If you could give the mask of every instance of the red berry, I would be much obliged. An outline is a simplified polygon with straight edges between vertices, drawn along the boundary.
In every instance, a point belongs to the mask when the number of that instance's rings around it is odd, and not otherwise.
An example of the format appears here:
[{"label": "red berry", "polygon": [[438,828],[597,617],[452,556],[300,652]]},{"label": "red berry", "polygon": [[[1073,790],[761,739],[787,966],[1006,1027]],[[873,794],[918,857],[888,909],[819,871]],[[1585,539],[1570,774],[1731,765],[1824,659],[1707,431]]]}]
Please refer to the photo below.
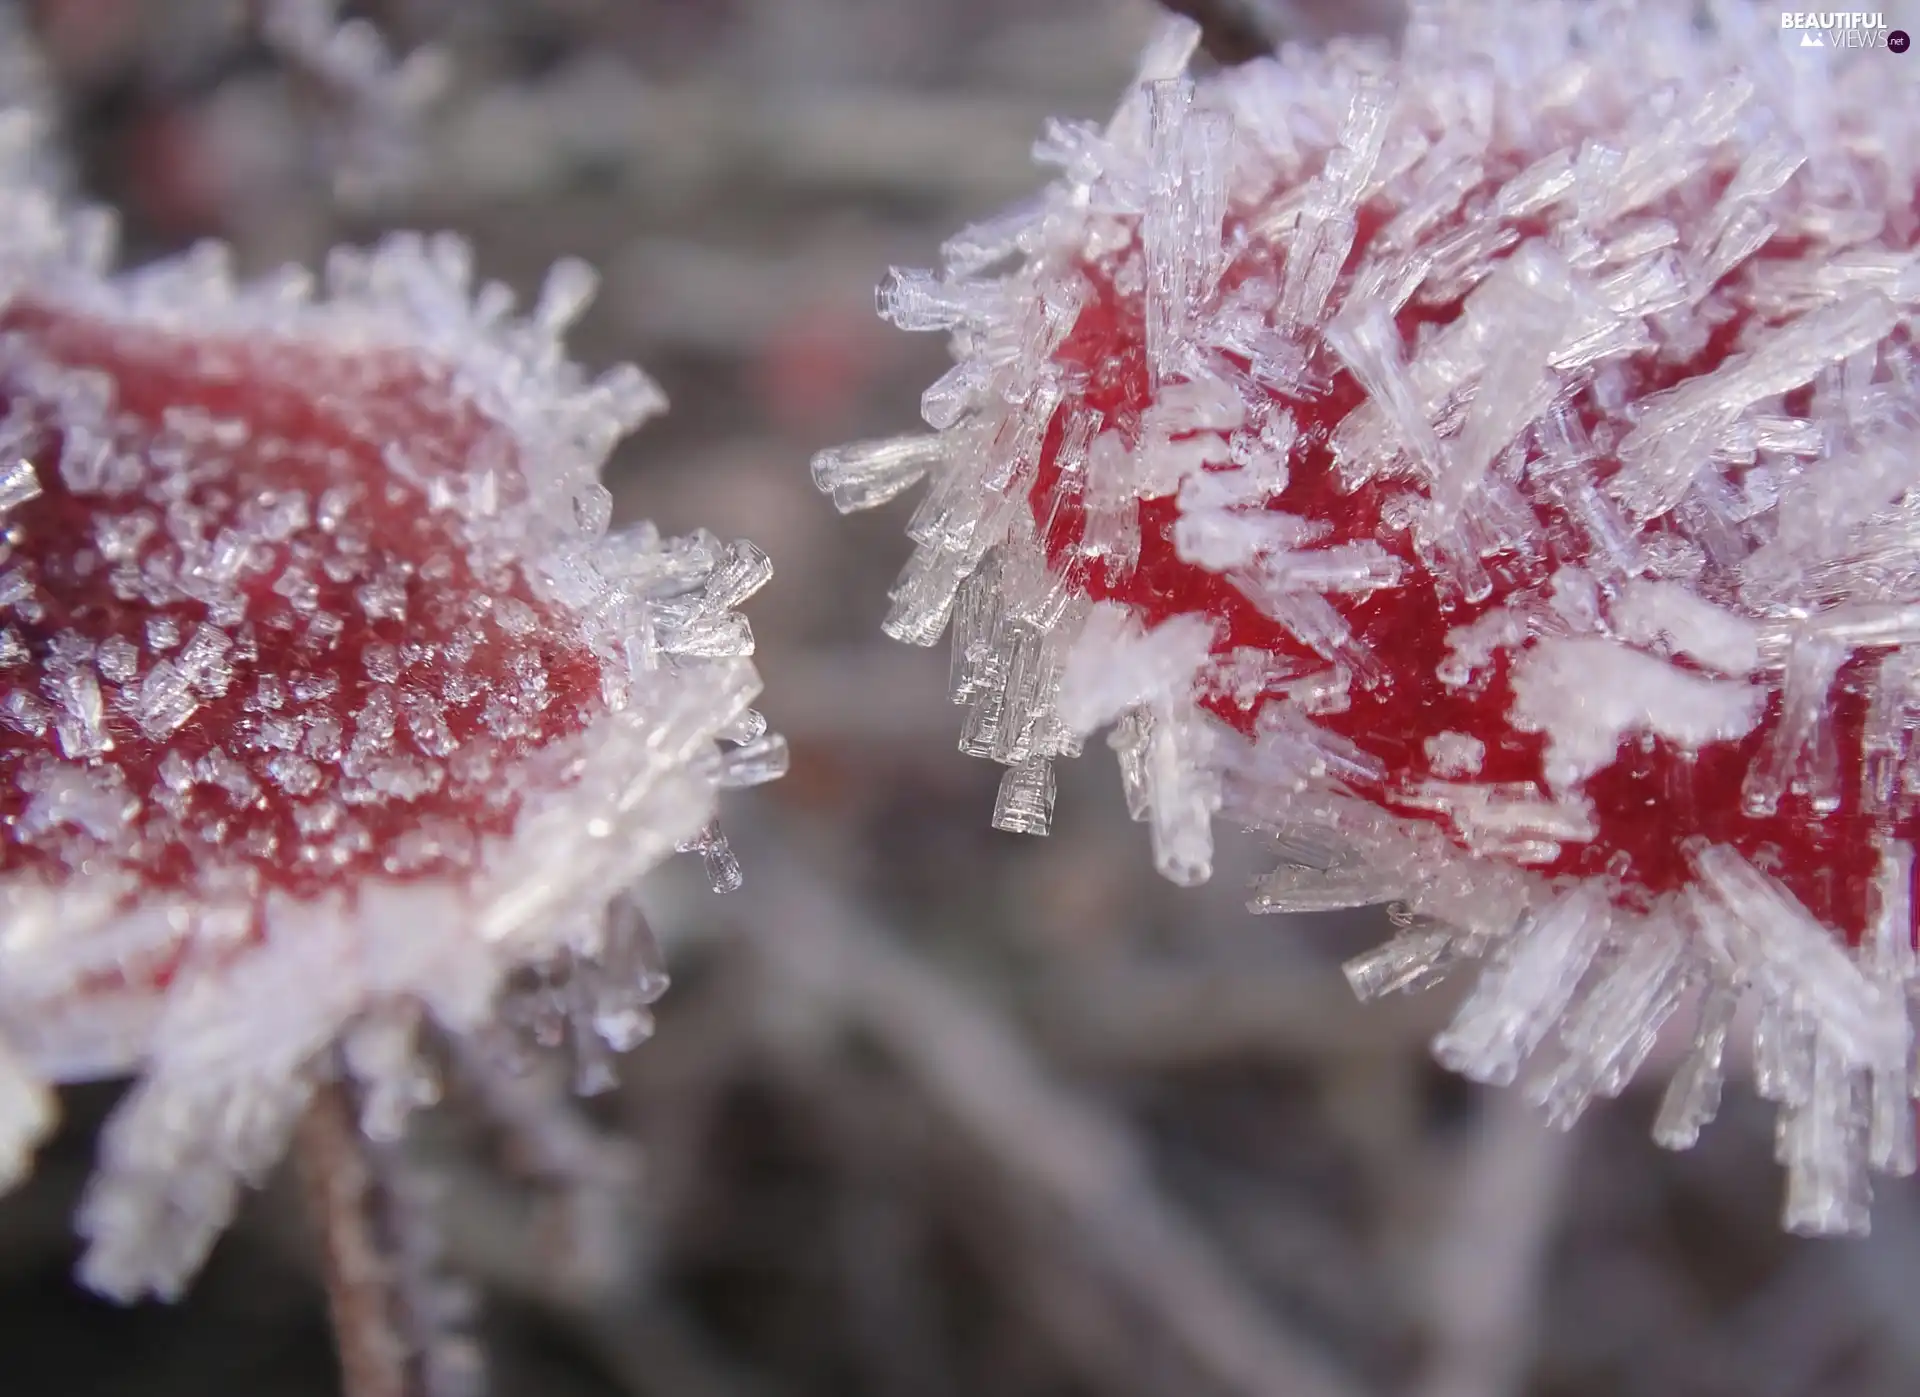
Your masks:
[{"label": "red berry", "polygon": [[656,387],[630,367],[590,380],[565,357],[558,336],[592,291],[584,267],[559,266],[530,317],[515,319],[504,287],[471,288],[462,244],[400,235],[368,253],[336,252],[322,300],[296,274],[236,287],[215,249],[111,280],[84,265],[41,265],[0,309],[0,475],[0,771],[0,1167],[40,1126],[34,1083],[137,1070],[143,1080],[106,1132],[103,1171],[83,1212],[89,1281],[116,1294],[176,1288],[224,1219],[237,1183],[272,1162],[309,1091],[318,1055],[338,1045],[371,1098],[370,1128],[388,1130],[425,1091],[410,1043],[416,1018],[468,1035],[531,1015],[542,1038],[572,1030],[589,1082],[603,1071],[588,1050],[637,1042],[664,979],[621,900],[636,878],[677,846],[702,848],[721,887],[739,875],[710,818],[717,789],[778,775],[785,747],[747,706],[758,688],[750,632],[734,607],[767,579],[764,554],[705,535],[664,541],[649,524],[614,530],[599,469],[616,440],[662,405]]},{"label": "red berry", "polygon": [[[257,917],[268,889],[310,899],[370,877],[443,878],[471,866],[480,838],[510,833],[522,794],[497,776],[531,753],[583,732],[600,710],[603,665],[578,617],[537,595],[511,552],[474,546],[488,515],[525,503],[513,434],[459,399],[450,371],[399,350],[348,355],[295,341],[247,341],[121,325],[45,304],[17,302],[0,316],[13,368],[2,398],[17,432],[11,448],[40,468],[41,494],[9,513],[7,664],[0,812],[13,836],[0,848],[0,873],[62,881],[103,849],[129,881],[128,902],[159,893],[219,896],[238,883]],[[161,967],[118,961],[112,969],[141,983]],[[97,406],[57,399],[100,389]]]},{"label": "red berry", "polygon": [[1048,763],[1105,723],[1163,873],[1185,882],[1208,876],[1214,812],[1276,832],[1285,859],[1254,903],[1281,912],[1398,900],[1409,933],[1350,970],[1363,992],[1427,982],[1464,958],[1490,966],[1437,1049],[1450,1065],[1491,1082],[1521,1073],[1560,1121],[1625,1086],[1676,1009],[1695,1002],[1701,1025],[1657,1133],[1684,1144],[1713,1112],[1732,1004],[1754,995],[1760,1088],[1783,1105],[1790,1224],[1813,1231],[1865,1226],[1863,1165],[1911,1171],[1912,844],[1920,832],[1920,365],[1911,330],[1920,295],[1920,184],[1893,113],[1914,96],[1911,69],[1862,50],[1858,66],[1800,60],[1762,20],[1731,14],[1709,35],[1678,5],[1624,19],[1602,6],[1420,8],[1399,57],[1367,44],[1295,51],[1194,83],[1181,75],[1193,31],[1169,29],[1109,127],[1055,124],[1038,148],[1065,176],[1035,203],[950,242],[944,274],[895,273],[881,307],[902,328],[953,330],[957,364],[923,402],[935,435],[826,452],[815,474],[846,508],[877,501],[932,473],[888,630],[920,644],[955,626],[955,698],[970,706],[963,748],[1009,764],[996,824],[1044,833],[1053,789]]}]

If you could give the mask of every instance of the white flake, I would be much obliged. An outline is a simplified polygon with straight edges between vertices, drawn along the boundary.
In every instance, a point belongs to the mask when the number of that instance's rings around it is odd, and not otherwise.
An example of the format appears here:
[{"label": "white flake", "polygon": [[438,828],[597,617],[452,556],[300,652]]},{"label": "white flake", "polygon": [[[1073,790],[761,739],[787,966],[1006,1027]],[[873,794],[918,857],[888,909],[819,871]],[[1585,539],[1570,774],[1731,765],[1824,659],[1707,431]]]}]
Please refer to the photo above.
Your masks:
[{"label": "white flake", "polygon": [[1759,664],[1761,628],[1754,620],[1712,604],[1687,587],[1672,582],[1635,579],[1629,582],[1611,608],[1610,619],[1622,639],[1644,646],[1662,646],[1729,677],[1745,677]]},{"label": "white flake", "polygon": [[1547,737],[1546,777],[1555,789],[1573,786],[1611,762],[1625,736],[1642,733],[1663,737],[1684,750],[1737,739],[1753,728],[1764,708],[1764,692],[1748,684],[1694,675],[1609,640],[1594,638],[1545,638],[1514,661],[1512,722],[1521,730],[1542,733]]}]

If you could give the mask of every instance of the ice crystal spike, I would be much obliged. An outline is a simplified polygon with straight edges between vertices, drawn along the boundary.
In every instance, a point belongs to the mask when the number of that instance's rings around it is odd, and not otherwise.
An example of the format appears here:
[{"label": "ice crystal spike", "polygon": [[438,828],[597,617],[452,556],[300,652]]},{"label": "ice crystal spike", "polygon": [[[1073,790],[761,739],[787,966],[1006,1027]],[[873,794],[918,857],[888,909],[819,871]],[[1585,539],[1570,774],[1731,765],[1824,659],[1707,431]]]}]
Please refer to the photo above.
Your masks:
[{"label": "ice crystal spike", "polygon": [[740,876],[713,816],[717,792],[778,777],[787,749],[748,706],[758,690],[750,633],[734,609],[768,579],[765,554],[706,535],[667,541],[648,525],[608,532],[611,499],[597,477],[611,446],[661,404],[652,382],[630,368],[591,378],[566,356],[559,335],[592,288],[584,267],[564,263],[527,320],[503,316],[504,289],[470,285],[468,248],[455,239],[406,235],[333,255],[318,295],[293,275],[240,284],[216,249],[113,276],[56,234],[84,220],[23,181],[0,224],[0,1069],[0,1186],[18,1176],[48,1119],[51,1083],[129,1073],[139,1082],[105,1133],[102,1166],[83,1207],[87,1281],[116,1296],[177,1291],[231,1211],[237,1187],[273,1163],[324,1059],[351,1063],[384,1133],[425,1096],[406,1026],[424,1018],[458,1036],[553,1006],[583,1055],[643,1037],[661,976],[636,950],[620,896],[677,847],[699,849],[719,886]]},{"label": "ice crystal spike", "polygon": [[894,271],[881,302],[897,325],[950,332],[957,363],[925,395],[926,434],[823,454],[815,478],[846,509],[929,479],[888,632],[930,645],[952,619],[964,748],[1007,765],[994,823],[1045,833],[1055,760],[1109,723],[1128,802],[1169,878],[1206,877],[1214,814],[1276,832],[1285,865],[1260,884],[1253,906],[1283,912],[1398,900],[1408,931],[1350,971],[1363,995],[1424,986],[1475,960],[1484,971],[1435,1049],[1458,1071],[1527,1088],[1561,1124],[1624,1087],[1670,1021],[1696,1035],[1655,1129],[1663,1144],[1689,1145],[1717,1108],[1730,1034],[1752,1032],[1762,1093],[1780,1104],[1790,1226],[1820,1232],[1863,1228],[1865,1168],[1912,1169],[1913,850],[1920,826],[1920,364],[1920,217],[1909,131],[1920,69],[1882,52],[1800,54],[1758,10],[1691,5],[1416,3],[1403,51],[1352,41],[1190,78],[1193,27],[1176,21],[1154,44],[1110,125],[1051,125],[1035,155],[1065,173],[1039,197],[954,239],[941,272]]}]

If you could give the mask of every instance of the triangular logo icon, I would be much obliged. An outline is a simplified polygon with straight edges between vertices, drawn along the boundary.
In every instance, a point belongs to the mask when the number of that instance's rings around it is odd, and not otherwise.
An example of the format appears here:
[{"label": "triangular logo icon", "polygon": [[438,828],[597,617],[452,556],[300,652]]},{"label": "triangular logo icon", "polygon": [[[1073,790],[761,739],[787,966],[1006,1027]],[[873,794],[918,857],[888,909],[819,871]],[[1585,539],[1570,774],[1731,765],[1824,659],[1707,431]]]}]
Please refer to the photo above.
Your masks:
[{"label": "triangular logo icon", "polygon": [[1823,37],[1811,31],[1803,31],[1800,47],[1826,47]]}]

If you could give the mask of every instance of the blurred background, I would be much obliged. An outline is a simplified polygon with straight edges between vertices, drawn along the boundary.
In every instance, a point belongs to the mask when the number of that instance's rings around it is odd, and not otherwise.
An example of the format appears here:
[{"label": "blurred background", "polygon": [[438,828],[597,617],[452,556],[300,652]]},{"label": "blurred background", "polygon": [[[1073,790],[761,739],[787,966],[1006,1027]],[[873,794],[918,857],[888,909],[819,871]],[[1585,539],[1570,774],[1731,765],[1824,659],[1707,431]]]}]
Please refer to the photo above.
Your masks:
[{"label": "blurred background", "polygon": [[[582,1103],[556,1075],[478,1087],[457,1077],[406,1155],[500,1397],[1886,1397],[1920,1393],[1920,1198],[1883,1183],[1871,1240],[1812,1244],[1780,1236],[1770,1117],[1740,1088],[1696,1152],[1669,1157],[1646,1139],[1658,1091],[1644,1086],[1560,1136],[1518,1103],[1440,1074],[1425,1052],[1450,996],[1356,1006],[1338,965],[1386,933],[1382,914],[1255,919],[1242,903],[1261,851],[1229,836],[1212,886],[1186,893],[1157,882],[1105,751],[1065,767],[1053,836],[1033,841],[988,830],[998,769],[958,754],[943,652],[893,646],[877,631],[911,503],[844,521],[809,486],[807,458],[826,444],[913,429],[920,389],[946,366],[939,338],[901,336],[874,319],[872,288],[889,264],[930,265],[944,236],[1036,186],[1026,151],[1045,116],[1099,117],[1113,104],[1155,15],[1147,0],[395,0],[357,7],[401,49],[437,47],[447,81],[406,146],[235,23],[240,0],[41,0],[28,7],[47,53],[83,186],[125,210],[131,252],[144,257],[219,235],[254,269],[397,227],[455,228],[475,241],[482,270],[531,293],[551,259],[580,254],[603,269],[604,291],[575,342],[590,367],[633,358],[664,382],[674,409],[623,449],[611,477],[620,516],[753,538],[774,557],[777,582],[751,604],[772,723],[792,739],[792,776],[725,809],[749,886],[717,898],[686,859],[644,890],[675,976],[655,1040],[627,1059],[616,1091]],[[33,1184],[0,1201],[0,1391],[8,1397],[303,1397],[337,1390],[325,1314],[295,1187],[279,1179],[253,1200],[184,1305],[118,1310],[72,1286],[69,1219],[112,1088],[79,1090]],[[1390,3],[1287,6],[1293,34],[1392,24]]]}]

